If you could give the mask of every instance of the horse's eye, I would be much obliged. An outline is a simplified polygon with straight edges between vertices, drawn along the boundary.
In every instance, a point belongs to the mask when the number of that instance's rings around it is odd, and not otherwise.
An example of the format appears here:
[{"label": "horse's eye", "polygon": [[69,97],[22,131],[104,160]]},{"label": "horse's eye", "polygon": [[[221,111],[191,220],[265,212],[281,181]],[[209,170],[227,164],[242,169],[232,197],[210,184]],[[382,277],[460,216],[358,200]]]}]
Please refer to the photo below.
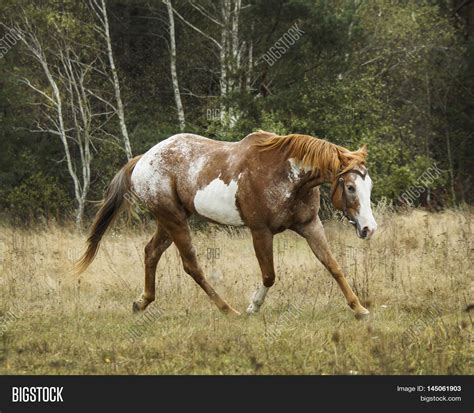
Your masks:
[{"label": "horse's eye", "polygon": [[355,191],[355,187],[351,185],[350,184],[347,188],[350,193],[354,193]]}]

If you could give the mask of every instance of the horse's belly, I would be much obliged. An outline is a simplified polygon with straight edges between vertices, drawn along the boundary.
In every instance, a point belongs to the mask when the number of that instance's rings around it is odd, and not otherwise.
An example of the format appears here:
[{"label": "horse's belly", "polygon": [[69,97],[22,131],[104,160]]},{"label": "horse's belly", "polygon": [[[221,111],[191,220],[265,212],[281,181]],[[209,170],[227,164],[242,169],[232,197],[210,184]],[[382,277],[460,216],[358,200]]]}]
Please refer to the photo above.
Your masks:
[{"label": "horse's belly", "polygon": [[244,225],[236,203],[236,198],[238,187],[238,181],[232,180],[227,184],[218,177],[204,187],[196,192],[194,199],[194,205],[196,212],[202,216],[222,224],[233,225]]}]

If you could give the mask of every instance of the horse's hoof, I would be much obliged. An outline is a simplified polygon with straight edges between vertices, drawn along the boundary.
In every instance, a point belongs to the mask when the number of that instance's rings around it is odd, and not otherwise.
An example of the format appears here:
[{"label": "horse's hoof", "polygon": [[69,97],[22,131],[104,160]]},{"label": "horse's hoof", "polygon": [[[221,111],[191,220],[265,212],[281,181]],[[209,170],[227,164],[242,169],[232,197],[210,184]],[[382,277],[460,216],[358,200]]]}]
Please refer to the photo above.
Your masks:
[{"label": "horse's hoof", "polygon": [[258,313],[259,309],[260,308],[252,303],[247,307],[246,314],[250,316],[250,315],[254,315]]},{"label": "horse's hoof", "polygon": [[133,313],[138,313],[144,311],[150,302],[142,298],[139,298],[139,299],[133,302],[132,309]]},{"label": "horse's hoof", "polygon": [[138,303],[138,302],[134,301],[132,305],[132,309],[133,313],[137,313],[141,311],[142,311]]},{"label": "horse's hoof", "polygon": [[229,307],[223,310],[223,311],[226,315],[233,316],[238,317],[236,316],[241,316],[241,313],[233,308],[229,306]]},{"label": "horse's hoof", "polygon": [[362,320],[368,318],[368,317],[370,313],[367,309],[362,309],[355,313],[356,320]]}]

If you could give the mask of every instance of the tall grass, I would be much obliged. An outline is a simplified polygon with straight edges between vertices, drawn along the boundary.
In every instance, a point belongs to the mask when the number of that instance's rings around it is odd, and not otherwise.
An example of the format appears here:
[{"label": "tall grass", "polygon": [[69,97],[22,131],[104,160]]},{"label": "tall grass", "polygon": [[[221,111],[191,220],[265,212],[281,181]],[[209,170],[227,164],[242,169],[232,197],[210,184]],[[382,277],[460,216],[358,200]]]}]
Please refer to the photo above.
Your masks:
[{"label": "tall grass", "polygon": [[[313,255],[303,239],[290,232],[276,235],[274,249],[277,280],[259,314],[253,317],[228,318],[221,314],[189,276],[183,271],[177,251],[173,245],[162,257],[157,270],[157,298],[146,317],[131,314],[131,304],[143,289],[143,249],[153,230],[147,226],[141,230],[113,230],[107,235],[95,261],[81,277],[71,274],[72,262],[81,254],[85,236],[71,229],[54,226],[35,230],[3,226],[0,231],[0,374],[181,374],[185,373],[226,374],[472,374],[472,320],[465,308],[473,302],[472,239],[472,211],[462,210],[432,214],[416,210],[397,214],[381,208],[375,213],[380,229],[370,242],[358,239],[348,224],[332,220],[325,225],[330,244],[354,289],[372,313],[368,321],[355,320],[334,280]],[[194,233],[195,246],[202,266],[216,288],[235,308],[244,311],[253,291],[262,281],[248,231],[209,226]]]}]

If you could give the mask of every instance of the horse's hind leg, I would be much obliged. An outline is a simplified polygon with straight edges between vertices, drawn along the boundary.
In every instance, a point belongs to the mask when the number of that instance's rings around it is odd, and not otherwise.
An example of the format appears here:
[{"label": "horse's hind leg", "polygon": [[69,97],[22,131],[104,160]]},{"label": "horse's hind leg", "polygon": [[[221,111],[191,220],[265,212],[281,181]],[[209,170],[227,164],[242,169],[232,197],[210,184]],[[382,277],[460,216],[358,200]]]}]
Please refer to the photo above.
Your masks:
[{"label": "horse's hind leg", "polygon": [[208,282],[201,268],[198,263],[195,251],[191,241],[191,236],[188,224],[184,221],[179,223],[167,223],[167,229],[172,239],[179,251],[183,264],[184,270],[195,280],[222,312],[239,315],[241,314],[233,308],[224,300],[220,296]]},{"label": "horse's hind leg", "polygon": [[144,292],[133,304],[133,312],[143,311],[155,298],[155,278],[157,265],[162,255],[169,246],[171,245],[172,241],[167,231],[158,222],[158,227],[155,234],[145,247],[145,279]]},{"label": "horse's hind leg", "polygon": [[253,294],[250,305],[247,309],[247,314],[253,314],[258,312],[264,301],[269,288],[274,284],[275,274],[273,260],[273,234],[268,230],[260,230],[258,231],[252,231],[252,235],[254,248],[262,273],[263,284]]}]

